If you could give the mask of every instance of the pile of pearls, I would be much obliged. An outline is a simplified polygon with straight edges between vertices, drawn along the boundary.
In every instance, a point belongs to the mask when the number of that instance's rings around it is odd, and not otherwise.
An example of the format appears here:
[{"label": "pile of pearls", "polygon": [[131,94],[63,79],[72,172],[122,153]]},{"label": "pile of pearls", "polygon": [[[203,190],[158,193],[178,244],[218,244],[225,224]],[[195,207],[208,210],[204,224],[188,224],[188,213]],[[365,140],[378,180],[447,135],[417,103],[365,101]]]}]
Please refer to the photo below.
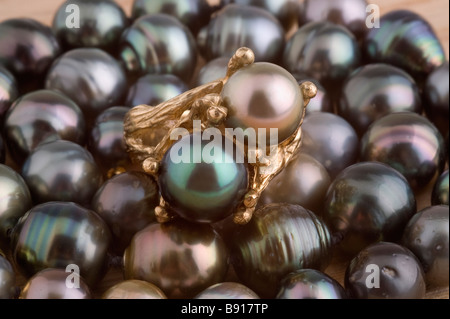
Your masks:
[{"label": "pile of pearls", "polygon": [[[27,17],[0,21],[0,298],[143,299],[188,298],[273,299],[424,298],[427,290],[448,286],[449,234],[448,120],[449,68],[443,47],[428,21],[409,10],[390,11],[381,17],[380,28],[366,28],[366,0],[220,0],[133,0],[131,17],[113,0],[70,0],[57,7],[51,27]],[[304,108],[297,84],[312,80],[319,92],[306,109],[301,150],[262,194],[252,220],[244,226],[234,224],[230,216],[250,183],[245,165],[173,164],[168,152],[162,162],[163,171],[157,181],[130,162],[123,137],[123,119],[130,108],[143,103],[153,107],[199,85],[224,77],[229,59],[241,46],[253,49],[257,62],[231,76],[221,95],[231,112],[226,124],[231,127],[279,128],[278,143],[287,139],[297,128]],[[155,210],[162,194],[178,217],[165,224],[156,223]],[[334,256],[345,260],[345,278],[335,278],[325,273]],[[369,268],[379,272],[379,288],[368,286]],[[428,207],[418,207],[417,197],[430,188]],[[66,285],[73,270],[80,273],[77,288]],[[69,19],[69,3],[79,10],[79,21]],[[108,280],[108,271],[120,275],[118,280]],[[189,142],[192,136],[187,136],[177,143]]]}]

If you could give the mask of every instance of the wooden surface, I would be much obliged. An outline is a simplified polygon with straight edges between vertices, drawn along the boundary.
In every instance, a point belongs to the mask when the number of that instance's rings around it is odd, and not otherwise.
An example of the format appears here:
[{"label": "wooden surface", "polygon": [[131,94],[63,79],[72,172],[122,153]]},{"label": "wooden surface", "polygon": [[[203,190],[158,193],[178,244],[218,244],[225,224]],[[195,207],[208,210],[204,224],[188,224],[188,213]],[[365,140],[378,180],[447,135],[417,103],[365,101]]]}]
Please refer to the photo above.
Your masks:
[{"label": "wooden surface", "polygon": [[[382,14],[389,11],[399,9],[406,9],[411,10],[420,14],[430,22],[442,43],[448,60],[449,53],[449,0],[370,0],[369,2],[379,5]],[[56,9],[65,0],[0,0],[0,21],[10,18],[23,17],[30,17],[42,22],[45,24],[50,25]],[[328,274],[343,284],[344,273],[348,263],[348,259],[340,255],[336,255],[332,263],[326,270]],[[111,269],[97,290],[96,295],[98,296],[109,287],[123,279],[120,269]],[[426,298],[445,299],[449,299],[449,290],[447,286],[446,288],[428,289]],[[432,185],[431,183],[427,189],[420,194],[417,193],[418,209],[424,208],[430,205],[430,193]],[[132,0],[116,0],[124,9],[127,14],[131,13]],[[231,270],[227,280],[234,280],[235,276]],[[19,285],[23,284],[23,278],[20,278]]]}]

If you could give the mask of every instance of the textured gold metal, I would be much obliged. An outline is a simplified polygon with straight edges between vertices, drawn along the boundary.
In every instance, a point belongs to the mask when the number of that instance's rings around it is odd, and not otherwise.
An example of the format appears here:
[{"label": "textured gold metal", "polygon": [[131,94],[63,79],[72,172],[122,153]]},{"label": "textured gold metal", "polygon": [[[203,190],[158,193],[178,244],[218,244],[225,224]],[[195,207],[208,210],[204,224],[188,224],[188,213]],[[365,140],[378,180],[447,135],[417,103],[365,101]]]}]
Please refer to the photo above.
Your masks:
[{"label": "textured gold metal", "polygon": [[[232,75],[244,66],[254,63],[255,57],[252,50],[244,47],[237,50],[229,62],[226,76],[222,79],[195,88],[156,106],[140,105],[133,108],[128,112],[124,120],[124,136],[130,157],[133,162],[140,165],[145,172],[152,175],[157,179],[160,163],[164,155],[175,141],[170,140],[170,133],[176,128],[184,128],[192,133],[194,120],[201,120],[203,130],[209,127],[217,127],[224,133],[224,123],[229,110],[224,106],[220,94],[225,84]],[[234,223],[245,224],[250,221],[261,194],[275,176],[283,170],[297,152],[301,144],[302,132],[301,128],[308,103],[317,93],[317,87],[312,82],[305,82],[300,86],[303,96],[305,106],[302,118],[296,131],[288,139],[277,145],[277,151],[266,154],[261,154],[261,150],[256,150],[256,163],[248,163],[249,179],[248,191],[233,216]],[[160,205],[155,210],[158,222],[167,222],[173,218],[166,202],[161,198]]]}]

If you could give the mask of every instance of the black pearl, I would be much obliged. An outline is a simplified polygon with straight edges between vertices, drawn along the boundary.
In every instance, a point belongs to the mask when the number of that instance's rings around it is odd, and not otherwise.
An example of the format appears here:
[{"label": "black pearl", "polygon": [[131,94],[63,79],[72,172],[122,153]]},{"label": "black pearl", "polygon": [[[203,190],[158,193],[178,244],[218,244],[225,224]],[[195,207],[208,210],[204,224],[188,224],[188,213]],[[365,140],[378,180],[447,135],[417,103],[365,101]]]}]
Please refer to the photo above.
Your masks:
[{"label": "black pearl", "polygon": [[400,239],[403,230],[407,222],[416,211],[416,202],[414,194],[407,181],[399,172],[384,164],[373,162],[363,162],[351,166],[340,173],[329,187],[324,206],[324,219],[334,235],[341,238],[340,246],[345,253],[355,254],[365,247],[378,241],[395,241]]},{"label": "black pearl", "polygon": [[154,212],[154,208],[159,204],[159,194],[157,185],[155,180],[147,174],[140,172],[127,172],[115,176],[104,183],[96,193],[92,201],[92,209],[100,215],[110,228],[113,236],[113,246],[114,252],[121,255],[132,239],[133,235],[151,223],[156,221]]},{"label": "black pearl", "polygon": [[239,283],[235,282],[225,282],[223,283],[219,283],[212,286],[199,293],[194,299],[234,299],[232,300],[241,299],[259,299],[259,296],[253,291],[249,288]]},{"label": "black pearl", "polygon": [[[166,153],[161,162],[161,167],[158,180],[159,187],[161,194],[172,210],[182,217],[192,221],[206,223],[216,222],[232,214],[247,190],[248,182],[248,174],[246,166],[243,162],[238,162],[237,149],[232,141],[220,135],[218,146],[211,152],[211,141],[201,140],[200,134],[195,133],[184,137],[173,145]],[[225,146],[231,142],[232,147]]]},{"label": "black pearl", "polygon": [[355,129],[360,136],[364,134],[369,126],[376,120],[390,113],[406,111],[420,113],[422,112],[422,104],[419,90],[413,78],[406,72],[396,67],[385,64],[378,63],[376,64],[370,64],[360,68],[350,75],[344,85],[338,111]]},{"label": "black pearl", "polygon": [[[103,0],[71,0],[63,3],[57,10],[53,20],[53,30],[62,46],[65,50],[82,47],[93,47],[102,49],[112,53],[116,50],[121,34],[128,25],[128,20],[123,10],[118,4],[113,1]],[[78,13],[78,20],[71,15]],[[77,6],[76,12],[72,7]]]},{"label": "black pearl", "polygon": [[176,18],[190,29],[193,34],[195,34],[204,26],[209,22],[214,7],[207,1],[201,0],[185,0],[181,1],[177,0],[134,0],[132,10],[132,18],[136,19],[144,15],[162,13],[174,16]]},{"label": "black pearl", "polygon": [[4,132],[12,158],[19,164],[23,163],[24,161],[35,148],[41,144],[60,139],[68,140],[81,145],[85,144],[85,131],[86,127],[83,114],[76,103],[61,93],[49,90],[40,90],[26,94],[15,101],[5,116]]},{"label": "black pearl", "polygon": [[101,172],[90,153],[85,149],[79,145],[69,141],[58,140],[56,141],[43,144],[36,148],[30,155],[25,162],[22,168],[22,175],[28,186],[35,202],[39,203],[51,201],[71,201],[85,205],[90,204],[92,197],[100,185],[102,180],[102,176]]},{"label": "black pearl", "polygon": [[449,170],[446,170],[437,180],[433,188],[431,200],[432,205],[449,205]]},{"label": "black pearl", "polygon": [[60,46],[51,29],[35,20],[22,18],[23,19],[12,19],[4,21],[0,23],[0,63],[11,71],[16,78],[19,84],[19,88],[22,93],[41,88],[47,71],[54,60],[60,53]]},{"label": "black pearl", "polygon": [[433,124],[427,118],[415,113],[404,112],[390,114],[374,122],[364,135],[361,141],[361,161],[376,161],[384,163],[394,168],[404,175],[412,187],[415,189],[423,188],[437,176],[443,172],[445,161],[445,151],[444,140],[439,132]]},{"label": "black pearl", "polygon": [[311,82],[315,84],[317,88],[317,92],[315,98],[311,99],[306,109],[306,116],[313,112],[325,112],[334,113],[334,105],[332,99],[330,95],[320,82],[316,80],[309,75],[297,73],[293,75],[300,85],[307,81]]},{"label": "black pearl", "polygon": [[331,181],[327,170],[314,158],[301,152],[284,170],[273,179],[261,195],[258,205],[274,203],[286,203],[299,205],[312,211],[317,214],[321,214],[321,210],[326,193]]},{"label": "black pearl", "polygon": [[341,117],[331,113],[317,112],[313,112],[306,116],[302,126],[303,134],[303,140],[301,148],[301,152],[310,155],[320,162],[328,171],[332,179],[345,168],[355,163],[358,157],[359,143],[358,137],[355,131],[351,125]]},{"label": "black pearl", "polygon": [[109,107],[120,104],[126,89],[126,76],[119,62],[107,53],[99,49],[91,48],[81,48],[72,50],[67,52],[54,62],[47,76],[45,85],[47,89],[57,90],[63,93],[76,102],[83,112],[87,123],[91,125],[96,116],[104,110]]},{"label": "black pearl", "polygon": [[128,154],[126,150],[126,144],[123,136],[124,132],[123,125],[123,121],[125,114],[129,111],[129,107],[112,107],[107,109],[98,115],[89,136],[87,148],[93,156],[96,162],[102,171],[107,174],[119,167],[125,168],[129,166],[130,162]]},{"label": "black pearl", "polygon": [[25,182],[21,176],[11,168],[0,163],[0,249],[4,249],[6,251],[10,243],[10,233],[21,216],[22,217],[32,206],[32,199],[28,188]]},{"label": "black pearl", "polygon": [[188,87],[183,81],[176,76],[171,74],[148,74],[141,77],[129,88],[125,103],[126,106],[132,107],[140,105],[144,105],[155,106],[187,91]]},{"label": "black pearl", "polygon": [[257,62],[269,62],[276,63],[280,62],[281,55],[285,44],[283,27],[274,16],[265,10],[257,7],[234,4],[226,5],[210,22],[209,25],[201,30],[198,35],[197,40],[200,49],[202,53],[207,60],[211,60],[222,56],[230,58],[240,47],[247,47],[253,50]]},{"label": "black pearl", "polygon": [[448,135],[449,127],[449,63],[445,62],[431,73],[427,79],[424,89],[424,104],[426,115],[436,126],[444,137],[447,133]]},{"label": "black pearl", "polygon": [[0,299],[10,299],[14,298],[15,292],[15,286],[16,278],[14,270],[12,266],[8,260],[4,257],[0,250]]},{"label": "black pearl", "polygon": [[268,11],[274,15],[279,21],[283,26],[286,31],[289,31],[295,24],[297,18],[298,4],[297,0],[230,0],[237,4],[255,6],[262,8]]},{"label": "black pearl", "polygon": [[351,72],[359,66],[361,58],[359,47],[354,35],[344,27],[328,22],[312,22],[298,29],[288,42],[284,50],[283,59],[283,65],[292,73],[305,73],[310,75],[321,83],[327,90],[333,96],[337,95],[342,83]]},{"label": "black pearl", "polygon": [[211,82],[225,77],[226,75],[228,64],[230,59],[227,57],[219,57],[210,61],[203,66],[200,70],[195,81],[196,85],[198,86],[209,83]]},{"label": "black pearl", "polygon": [[6,69],[0,65],[0,130],[3,124],[3,117],[13,102],[17,99],[18,95],[18,88],[17,83],[13,75]]},{"label": "black pearl", "polygon": [[29,277],[46,268],[60,268],[65,270],[67,266],[74,264],[78,266],[80,271],[79,275],[90,285],[99,282],[104,275],[106,270],[107,254],[111,239],[111,235],[107,225],[96,213],[74,203],[66,202],[50,202],[35,206],[22,217],[14,229],[12,235],[13,258],[20,271],[24,276]]},{"label": "black pearl", "polygon": [[302,26],[310,22],[327,21],[344,26],[350,30],[355,35],[358,40],[362,40],[367,32],[366,20],[367,18],[366,8],[368,4],[366,0],[341,0],[337,1],[333,0],[305,0],[300,6],[298,21],[299,25]]},{"label": "black pearl", "polygon": [[227,262],[228,254],[222,238],[214,231],[210,225],[190,223],[182,220],[163,224],[156,223],[148,226],[134,236],[124,255],[124,271],[126,279],[133,279],[144,280],[154,284],[162,290],[168,298],[192,298],[203,290],[212,285],[223,281],[228,267]]},{"label": "black pearl", "polygon": [[75,299],[91,299],[91,293],[89,288],[82,277],[79,277],[79,283],[77,280],[77,286],[70,287],[67,283],[68,276],[71,275],[71,272],[67,272],[63,269],[48,268],[39,272],[29,279],[19,295],[19,299]]},{"label": "black pearl", "polygon": [[298,205],[286,204],[269,204],[257,210],[248,224],[244,226],[238,226],[225,238],[230,247],[232,256],[232,263],[236,272],[242,283],[250,288],[263,298],[273,298],[280,289],[280,282],[286,275],[295,270],[304,268],[323,269],[328,265],[330,258],[330,237],[327,226],[319,220],[315,214]]},{"label": "black pearl", "polygon": [[102,299],[167,299],[167,298],[161,289],[150,283],[145,281],[139,280],[125,280],[111,287],[102,295]]},{"label": "black pearl", "polygon": [[426,283],[431,286],[448,286],[449,282],[449,205],[440,205],[428,207],[420,211],[412,217],[405,229],[402,240],[403,245],[411,250],[420,261],[423,267],[425,274]]},{"label": "black pearl", "polygon": [[302,269],[289,274],[282,281],[281,288],[276,297],[278,299],[346,299],[347,295],[345,289],[335,280],[321,271],[310,269]]},{"label": "black pearl", "polygon": [[123,34],[120,43],[120,58],[124,64],[127,71],[132,77],[137,77],[148,73],[157,74],[174,74],[184,81],[189,82],[193,75],[196,68],[197,60],[197,51],[194,38],[188,28],[175,18],[165,14],[150,14],[142,17],[136,20]]},{"label": "black pearl", "polygon": [[405,70],[413,76],[420,86],[424,82],[428,74],[445,62],[445,54],[441,44],[430,24],[419,15],[413,12],[406,10],[399,10],[397,11],[392,11],[382,16],[380,20],[380,28],[374,28],[369,31],[366,37],[364,46],[366,56],[371,63],[378,62],[392,64]]},{"label": "black pearl", "polygon": [[351,262],[346,270],[345,279],[345,286],[353,298],[362,299],[420,299],[424,298],[426,290],[423,271],[420,263],[411,251],[404,247],[394,243],[382,242],[370,246],[362,250]]}]

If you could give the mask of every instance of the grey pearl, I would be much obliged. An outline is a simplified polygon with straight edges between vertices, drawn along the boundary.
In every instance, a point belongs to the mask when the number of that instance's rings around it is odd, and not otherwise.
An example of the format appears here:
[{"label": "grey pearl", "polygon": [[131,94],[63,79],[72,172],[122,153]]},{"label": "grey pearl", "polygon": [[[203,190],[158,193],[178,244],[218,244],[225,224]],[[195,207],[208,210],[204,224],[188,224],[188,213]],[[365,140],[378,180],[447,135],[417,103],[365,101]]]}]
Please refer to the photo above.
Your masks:
[{"label": "grey pearl", "polygon": [[[122,8],[115,1],[101,0],[70,0],[63,3],[57,10],[53,20],[53,30],[61,44],[65,50],[81,47],[94,47],[102,49],[112,53],[117,49],[118,42],[122,33],[128,24],[128,20]],[[75,12],[72,6],[78,6],[79,17],[78,24],[74,27],[68,27],[68,23],[75,22],[71,15]]]},{"label": "grey pearl", "polygon": [[230,58],[240,47],[248,47],[254,51],[257,62],[269,62],[276,63],[280,62],[282,51],[285,44],[284,35],[284,31],[281,25],[275,17],[265,10],[257,7],[234,4],[226,5],[210,22],[209,25],[203,28],[199,33],[197,39],[198,46],[207,60],[211,60],[218,57],[222,56]]},{"label": "grey pearl", "polygon": [[148,74],[139,78],[134,84],[130,86],[126,99],[125,105],[132,107],[142,105],[156,106],[188,90],[188,87],[181,79],[174,75],[170,74]]},{"label": "grey pearl", "polygon": [[342,82],[346,79],[348,75],[360,65],[361,55],[357,41],[353,34],[344,27],[328,22],[311,22],[299,28],[286,45],[283,56],[283,65],[292,73],[304,73],[309,74],[323,85],[332,96],[338,96]]},{"label": "grey pearl", "polygon": [[150,14],[137,19],[123,34],[120,42],[119,55],[128,73],[132,77],[138,77],[148,73],[157,74],[172,74],[177,76],[185,82],[190,82],[196,68],[197,62],[197,52],[195,40],[188,28],[172,16],[165,14]]},{"label": "grey pearl", "polygon": [[314,112],[306,116],[302,126],[303,134],[303,140],[301,148],[301,152],[310,155],[320,162],[328,171],[332,179],[345,168],[355,163],[358,157],[359,145],[358,137],[355,131],[349,123],[339,116],[331,113],[318,112]]},{"label": "grey pearl", "polygon": [[35,202],[39,203],[51,201],[70,201],[85,205],[90,203],[92,197],[100,185],[102,180],[102,174],[92,156],[88,151],[77,144],[67,141],[60,140],[43,144],[35,149],[26,160],[22,168],[22,175],[28,186]]},{"label": "grey pearl", "polygon": [[131,165],[123,135],[124,135],[123,122],[125,115],[130,109],[126,107],[118,107],[110,107],[104,111],[97,117],[94,125],[90,133],[87,148],[93,156],[100,169],[107,175],[112,171],[120,167],[125,168]]},{"label": "grey pearl", "polygon": [[276,299],[346,299],[347,295],[345,290],[337,281],[320,271],[312,269],[303,269],[292,272],[282,280],[281,288],[277,295]]},{"label": "grey pearl", "polygon": [[8,249],[10,241],[9,236],[10,232],[14,227],[21,216],[22,217],[32,206],[32,199],[28,187],[22,177],[11,168],[0,163],[0,249]]},{"label": "grey pearl", "polygon": [[307,81],[311,82],[315,84],[317,88],[317,92],[315,98],[311,99],[306,109],[306,113],[307,115],[313,112],[325,112],[334,113],[334,107],[333,100],[330,95],[320,82],[316,80],[310,76],[306,74],[295,73],[293,75],[296,79],[300,85]]},{"label": "grey pearl", "polygon": [[344,85],[338,111],[355,129],[361,137],[364,134],[369,126],[376,120],[390,113],[406,111],[420,113],[422,112],[422,104],[419,90],[413,78],[403,70],[396,67],[381,63],[379,64],[370,64],[360,68],[350,75]]},{"label": "grey pearl", "polygon": [[298,21],[300,26],[301,26],[310,22],[327,21],[344,26],[350,30],[355,35],[358,40],[362,40],[369,29],[366,27],[366,21],[368,14],[366,12],[366,8],[368,4],[366,0],[305,0],[300,6]]},{"label": "grey pearl", "polygon": [[17,83],[14,77],[7,69],[0,65],[0,128],[2,127],[3,121],[3,117],[6,112],[14,101],[18,96],[18,90]]},{"label": "grey pearl", "polygon": [[271,181],[269,185],[262,194],[259,201],[259,205],[274,203],[286,203],[299,205],[318,214],[322,214],[322,207],[326,193],[331,181],[327,170],[314,158],[301,152],[286,168]]},{"label": "grey pearl", "polygon": [[415,189],[423,188],[435,178],[443,172],[445,161],[445,151],[444,140],[435,126],[427,119],[419,114],[408,112],[400,112],[387,115],[373,123],[363,137],[361,141],[361,161],[376,161],[384,163],[394,168],[404,175],[412,187]]},{"label": "grey pearl", "polygon": [[159,196],[158,187],[154,179],[150,176],[141,172],[127,172],[115,176],[104,183],[96,193],[92,201],[92,209],[98,213],[109,226],[113,234],[114,250],[117,254],[122,254],[125,249],[129,244],[133,235],[151,223],[156,221],[154,212],[154,208],[159,204]]},{"label": "grey pearl", "polygon": [[424,105],[427,116],[436,126],[444,137],[448,133],[449,129],[449,63],[445,62],[431,73],[427,79],[424,90]]},{"label": "grey pearl", "polygon": [[77,104],[61,93],[49,90],[41,90],[32,92],[21,97],[13,104],[5,116],[4,131],[10,153],[13,159],[20,165],[33,150],[40,144],[60,139],[71,141],[81,145],[85,144],[85,133],[86,127],[83,114]]},{"label": "grey pearl", "polygon": [[222,282],[224,283],[219,283],[211,286],[199,293],[194,299],[254,299],[260,299],[258,295],[253,291],[249,288],[239,283],[235,282]]},{"label": "grey pearl", "polygon": [[437,180],[433,188],[431,200],[432,205],[449,205],[449,170],[446,170]]},{"label": "grey pearl", "polygon": [[203,85],[211,82],[225,77],[226,75],[228,64],[230,59],[226,57],[220,57],[210,61],[203,66],[200,70],[198,74],[195,82],[197,86]]},{"label": "grey pearl", "polygon": [[441,205],[428,207],[420,211],[412,217],[405,229],[402,240],[403,244],[413,252],[419,259],[423,267],[427,284],[431,286],[441,286],[448,287],[449,279],[449,205]]},{"label": "grey pearl", "polygon": [[15,286],[16,278],[13,267],[8,260],[4,257],[0,250],[0,299],[12,299],[15,294]]},{"label": "grey pearl", "polygon": [[119,62],[107,53],[99,49],[89,48],[83,48],[81,49],[75,49],[67,52],[54,62],[47,75],[45,86],[49,89],[57,90],[63,93],[76,102],[83,112],[87,123],[91,125],[96,116],[104,110],[109,107],[120,104],[126,89],[126,76]]},{"label": "grey pearl", "polygon": [[82,277],[79,277],[79,287],[69,287],[66,281],[71,273],[61,269],[49,268],[41,271],[33,276],[26,284],[19,295],[19,299],[91,299],[91,293],[89,288]]}]

